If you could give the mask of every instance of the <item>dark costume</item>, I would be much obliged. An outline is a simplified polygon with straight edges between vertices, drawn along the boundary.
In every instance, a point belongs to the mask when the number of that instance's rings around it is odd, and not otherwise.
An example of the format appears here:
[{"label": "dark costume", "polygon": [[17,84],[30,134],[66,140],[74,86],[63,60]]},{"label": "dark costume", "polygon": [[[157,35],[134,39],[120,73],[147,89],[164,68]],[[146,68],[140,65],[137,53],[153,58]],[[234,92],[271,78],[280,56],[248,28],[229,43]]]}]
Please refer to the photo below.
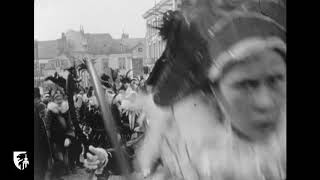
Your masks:
[{"label": "dark costume", "polygon": [[48,161],[50,157],[50,150],[48,138],[45,126],[44,117],[45,110],[45,106],[42,102],[38,102],[34,104],[34,140],[35,138],[34,147],[34,170],[35,180],[39,179],[40,180],[44,179],[46,171],[48,168]]},{"label": "dark costume", "polygon": [[66,173],[62,171],[66,170],[67,172],[67,165],[69,160],[67,156],[67,149],[64,145],[65,139],[68,138],[71,140],[71,145],[74,138],[74,133],[73,131],[71,122],[69,121],[68,114],[69,106],[68,108],[68,104],[65,100],[59,107],[55,102],[50,102],[48,105],[47,119],[48,123],[48,127],[50,134],[50,140],[53,146],[54,152],[54,157],[55,163],[54,170],[53,174],[59,176]]}]

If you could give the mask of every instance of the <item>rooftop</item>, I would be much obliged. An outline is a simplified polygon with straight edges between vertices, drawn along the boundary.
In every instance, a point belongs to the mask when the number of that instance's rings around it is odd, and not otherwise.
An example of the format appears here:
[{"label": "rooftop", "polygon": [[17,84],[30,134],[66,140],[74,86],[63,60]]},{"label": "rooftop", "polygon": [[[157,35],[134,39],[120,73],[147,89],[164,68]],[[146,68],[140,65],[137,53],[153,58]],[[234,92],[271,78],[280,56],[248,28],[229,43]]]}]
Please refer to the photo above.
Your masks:
[{"label": "rooftop", "polygon": [[39,59],[50,59],[54,58],[59,55],[58,48],[58,41],[56,40],[51,40],[47,41],[38,41],[38,55]]},{"label": "rooftop", "polygon": [[91,34],[87,33],[86,35],[85,33],[85,37],[87,41],[88,48],[88,52],[91,54],[109,54],[111,51],[113,40],[111,35],[109,34]]},{"label": "rooftop", "polygon": [[129,53],[131,52],[134,47],[135,47],[140,43],[144,43],[145,39],[143,38],[129,38],[125,39],[115,39],[113,40],[112,49],[110,53],[112,54]]},{"label": "rooftop", "polygon": [[[83,45],[86,45],[90,54],[97,55],[119,54],[122,53],[131,53],[132,49],[136,47],[139,43],[145,43],[145,38],[129,38],[113,39],[111,35],[107,33],[95,34],[97,33],[89,33],[83,34],[83,38],[80,37],[82,33],[78,33],[75,31],[69,31],[68,41],[72,41],[73,46],[72,47],[76,49],[82,49]],[[38,49],[39,59],[50,59],[55,58],[60,55],[58,46],[59,40],[53,40],[49,41],[38,41]],[[87,43],[83,44],[85,40]]]}]

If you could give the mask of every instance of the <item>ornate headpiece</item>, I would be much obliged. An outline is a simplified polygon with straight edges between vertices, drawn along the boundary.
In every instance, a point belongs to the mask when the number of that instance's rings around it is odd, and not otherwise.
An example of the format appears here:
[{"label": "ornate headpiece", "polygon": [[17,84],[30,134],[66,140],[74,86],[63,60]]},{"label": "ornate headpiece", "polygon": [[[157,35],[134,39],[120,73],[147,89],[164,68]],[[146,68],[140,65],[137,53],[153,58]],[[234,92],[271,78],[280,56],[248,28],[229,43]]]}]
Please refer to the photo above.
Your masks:
[{"label": "ornate headpiece", "polygon": [[231,62],[240,61],[253,54],[266,49],[275,49],[285,54],[286,54],[286,9],[285,5],[282,1],[270,0],[198,0],[188,8],[185,8],[184,13],[189,22],[193,23],[207,41],[212,65],[208,72],[209,80],[214,81],[218,79],[224,67]]}]

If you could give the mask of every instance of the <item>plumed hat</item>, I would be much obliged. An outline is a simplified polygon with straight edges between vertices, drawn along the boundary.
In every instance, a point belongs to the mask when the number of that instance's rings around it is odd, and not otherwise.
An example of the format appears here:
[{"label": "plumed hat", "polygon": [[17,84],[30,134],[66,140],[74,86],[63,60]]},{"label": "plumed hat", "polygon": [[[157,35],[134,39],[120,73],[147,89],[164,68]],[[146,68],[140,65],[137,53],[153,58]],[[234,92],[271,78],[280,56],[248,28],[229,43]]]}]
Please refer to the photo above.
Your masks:
[{"label": "plumed hat", "polygon": [[151,73],[147,83],[155,87],[154,98],[156,104],[162,106],[167,106],[176,102],[191,93],[200,89],[207,90],[209,81],[216,82],[219,78],[224,69],[229,63],[246,59],[246,57],[265,49],[275,49],[285,55],[286,53],[286,9],[284,1],[268,0],[183,0],[182,7],[179,11],[169,11],[163,15],[163,24],[160,28],[160,34],[166,42],[166,47],[160,59],[157,61],[156,66]]}]

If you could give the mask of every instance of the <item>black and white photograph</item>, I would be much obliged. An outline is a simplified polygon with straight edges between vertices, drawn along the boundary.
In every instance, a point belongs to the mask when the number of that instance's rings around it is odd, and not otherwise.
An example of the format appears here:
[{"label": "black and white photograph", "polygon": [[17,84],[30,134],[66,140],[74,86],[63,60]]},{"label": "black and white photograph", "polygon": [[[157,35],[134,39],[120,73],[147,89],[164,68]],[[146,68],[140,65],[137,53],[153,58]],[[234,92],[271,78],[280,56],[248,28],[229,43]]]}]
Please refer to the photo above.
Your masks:
[{"label": "black and white photograph", "polygon": [[34,0],[34,152],[14,151],[14,165],[20,171],[32,168],[34,173],[34,180],[287,180],[287,85],[286,0]]}]

